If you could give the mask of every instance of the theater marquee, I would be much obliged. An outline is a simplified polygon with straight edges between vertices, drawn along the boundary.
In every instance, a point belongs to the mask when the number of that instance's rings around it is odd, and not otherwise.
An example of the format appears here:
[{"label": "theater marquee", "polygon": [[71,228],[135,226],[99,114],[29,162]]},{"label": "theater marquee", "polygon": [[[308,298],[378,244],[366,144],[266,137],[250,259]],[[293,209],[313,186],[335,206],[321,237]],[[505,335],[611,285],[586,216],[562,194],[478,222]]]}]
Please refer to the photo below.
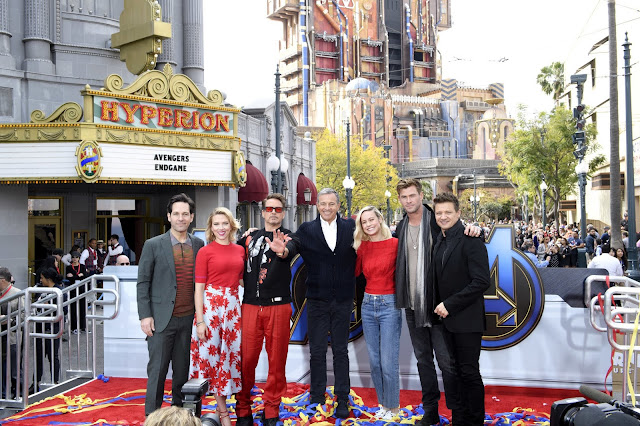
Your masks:
[{"label": "theater marquee", "polygon": [[129,86],[125,88],[121,76],[111,75],[105,81],[105,87],[96,91],[87,86],[82,92],[84,99],[83,107],[73,102],[65,103],[48,116],[37,110],[32,113],[30,123],[0,125],[0,157],[4,166],[0,169],[0,182],[11,183],[44,182],[135,183],[218,185],[244,186],[246,179],[244,158],[237,135],[237,116],[239,109],[223,105],[223,95],[218,91],[211,91],[205,96],[187,76],[174,73],[168,64],[162,71],[153,70],[143,73]]}]

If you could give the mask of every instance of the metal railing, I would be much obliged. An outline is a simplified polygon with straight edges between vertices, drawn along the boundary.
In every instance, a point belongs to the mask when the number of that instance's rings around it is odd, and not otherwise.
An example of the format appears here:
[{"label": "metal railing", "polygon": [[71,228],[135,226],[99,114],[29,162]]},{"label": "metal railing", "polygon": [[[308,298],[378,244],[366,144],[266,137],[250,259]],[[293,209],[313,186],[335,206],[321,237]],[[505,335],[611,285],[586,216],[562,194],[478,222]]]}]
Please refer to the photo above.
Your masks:
[{"label": "metal railing", "polygon": [[[0,408],[23,409],[31,403],[55,395],[96,377],[98,373],[96,322],[113,319],[118,315],[120,302],[119,279],[112,275],[95,275],[61,289],[54,287],[30,287],[19,294],[0,303],[3,313],[10,302],[18,299],[19,309],[7,310],[12,314],[6,316],[7,330],[0,331],[0,342],[5,334],[10,338],[11,332],[15,333],[16,348],[6,350],[0,343],[0,347],[8,353],[12,351],[17,355],[5,366],[14,368],[15,377],[2,383],[4,392],[0,396]],[[108,316],[101,314],[103,306],[114,305],[113,313]],[[114,281],[114,289],[100,288],[98,282]]]},{"label": "metal railing", "polygon": [[[588,276],[585,282],[584,302],[589,311],[589,319],[592,326],[595,330],[607,333],[608,341],[612,348],[621,352],[623,360],[623,374],[621,395],[613,395],[617,399],[626,402],[631,402],[631,396],[627,380],[631,372],[629,366],[633,368],[631,376],[635,399],[640,399],[638,392],[638,378],[636,362],[640,353],[640,340],[637,335],[638,329],[635,323],[636,319],[640,314],[640,283],[627,277],[603,276]],[[591,297],[592,283],[597,282],[603,282],[608,280],[611,285],[603,295],[603,307],[599,302],[599,296]],[[628,363],[629,353],[633,353],[631,365]],[[631,343],[635,337],[635,343]]]}]

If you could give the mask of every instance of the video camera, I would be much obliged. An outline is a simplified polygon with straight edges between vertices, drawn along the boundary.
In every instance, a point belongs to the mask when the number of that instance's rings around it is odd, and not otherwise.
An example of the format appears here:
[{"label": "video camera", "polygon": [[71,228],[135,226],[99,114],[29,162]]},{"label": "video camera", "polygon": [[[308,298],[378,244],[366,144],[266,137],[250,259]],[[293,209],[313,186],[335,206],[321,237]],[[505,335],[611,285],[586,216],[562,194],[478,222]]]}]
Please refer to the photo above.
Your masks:
[{"label": "video camera", "polygon": [[586,397],[597,402],[597,404],[589,404],[585,398],[579,397],[570,398],[554,402],[551,409],[550,426],[636,426],[640,425],[640,410],[632,405],[627,403],[617,401],[608,395],[588,386],[582,385],[579,391]]},{"label": "video camera", "polygon": [[221,422],[217,413],[209,413],[203,416],[201,415],[202,403],[202,397],[205,396],[209,388],[209,383],[207,379],[191,379],[184,384],[182,388],[183,400],[183,408],[191,411],[194,416],[199,417],[203,426],[221,426]]}]

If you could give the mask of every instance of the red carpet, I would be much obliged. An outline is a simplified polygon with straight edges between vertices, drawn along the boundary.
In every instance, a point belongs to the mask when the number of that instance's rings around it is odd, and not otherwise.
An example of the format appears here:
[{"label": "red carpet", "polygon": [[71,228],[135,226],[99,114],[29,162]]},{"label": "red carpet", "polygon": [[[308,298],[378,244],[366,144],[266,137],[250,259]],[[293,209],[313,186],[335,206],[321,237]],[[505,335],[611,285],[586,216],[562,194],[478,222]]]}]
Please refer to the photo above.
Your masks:
[{"label": "red carpet", "polygon": [[[19,414],[0,421],[0,425],[32,426],[55,425],[142,425],[144,421],[144,394],[147,380],[143,379],[112,378],[106,383],[97,379],[66,393],[32,405]],[[577,390],[570,390],[492,386],[485,386],[486,410],[490,415],[526,410],[535,417],[519,422],[523,425],[532,424],[548,424],[548,415],[552,403],[557,400],[580,395]],[[283,401],[290,419],[295,424],[325,424],[334,423],[335,419],[331,416],[333,409],[331,405],[323,406],[319,414],[309,417],[304,397],[309,385],[295,384],[288,385],[287,399]],[[367,413],[367,409],[374,409],[377,403],[375,390],[370,388],[352,388],[352,408],[353,418],[341,422],[341,424],[374,424]],[[419,406],[421,400],[419,391],[402,390],[400,396],[400,405],[405,408],[402,423],[412,424],[421,413]],[[215,398],[207,397],[203,402],[203,412],[215,410]],[[509,423],[503,417],[499,417],[486,420],[485,424],[513,424],[513,417]],[[444,425],[450,418],[450,412],[445,408],[443,396],[440,405]],[[261,410],[261,397],[258,392],[254,400],[254,413]],[[170,382],[167,382],[165,401],[170,398]],[[236,401],[230,399],[231,412]],[[375,423],[382,426],[383,421]]]}]

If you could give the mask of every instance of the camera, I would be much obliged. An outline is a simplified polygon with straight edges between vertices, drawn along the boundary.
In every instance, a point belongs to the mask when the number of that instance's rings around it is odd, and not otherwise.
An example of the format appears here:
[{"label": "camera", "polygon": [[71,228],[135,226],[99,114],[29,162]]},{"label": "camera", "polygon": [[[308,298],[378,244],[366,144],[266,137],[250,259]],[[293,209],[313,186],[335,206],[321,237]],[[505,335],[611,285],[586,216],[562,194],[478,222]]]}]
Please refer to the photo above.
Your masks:
[{"label": "camera", "polygon": [[586,399],[581,397],[569,398],[554,402],[551,409],[550,422],[550,426],[640,426],[640,410],[630,404],[619,402],[608,395],[584,385],[580,387],[580,392],[584,395],[597,402],[597,404],[588,403]]},{"label": "camera", "polygon": [[207,379],[191,379],[184,384],[182,388],[183,400],[183,408],[191,411],[194,416],[199,417],[203,426],[221,426],[221,425],[218,413],[209,413],[201,417],[202,401],[202,397],[205,396],[209,388],[209,383]]}]

